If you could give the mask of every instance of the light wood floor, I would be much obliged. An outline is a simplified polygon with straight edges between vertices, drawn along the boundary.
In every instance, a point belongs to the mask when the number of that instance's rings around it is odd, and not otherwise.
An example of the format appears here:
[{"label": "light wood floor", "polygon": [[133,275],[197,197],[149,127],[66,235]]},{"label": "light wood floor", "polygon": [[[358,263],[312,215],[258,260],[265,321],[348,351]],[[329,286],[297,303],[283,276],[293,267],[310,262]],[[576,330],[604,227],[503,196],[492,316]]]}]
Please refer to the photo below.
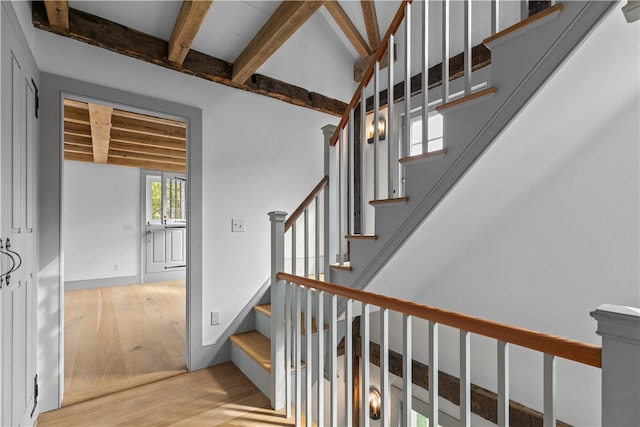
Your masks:
[{"label": "light wood floor", "polygon": [[287,421],[282,413],[269,409],[269,401],[232,363],[228,362],[214,367],[180,375],[63,408],[39,415],[38,427],[61,426],[237,426],[294,426],[293,417]]},{"label": "light wood floor", "polygon": [[65,394],[63,406],[69,405],[181,374],[186,372],[184,360],[185,350],[185,318],[186,304],[185,281],[173,281],[72,291],[65,292]]},{"label": "light wood floor", "polygon": [[185,372],[183,361],[185,324],[185,293],[184,282],[166,282],[161,283],[65,292],[65,398],[61,409],[40,414],[37,427],[62,426],[248,426],[264,425],[279,426],[294,426],[293,419],[285,419],[283,413],[270,410],[269,400],[231,362],[190,373]]}]

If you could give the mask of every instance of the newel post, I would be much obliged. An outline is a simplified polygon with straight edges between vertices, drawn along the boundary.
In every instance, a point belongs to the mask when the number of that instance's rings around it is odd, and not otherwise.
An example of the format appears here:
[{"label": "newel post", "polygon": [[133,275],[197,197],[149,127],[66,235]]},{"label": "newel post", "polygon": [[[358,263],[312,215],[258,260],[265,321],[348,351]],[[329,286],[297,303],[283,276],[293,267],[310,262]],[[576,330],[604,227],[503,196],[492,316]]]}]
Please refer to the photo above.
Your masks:
[{"label": "newel post", "polygon": [[273,211],[268,213],[271,224],[271,313],[271,372],[270,379],[271,405],[273,409],[278,410],[285,406],[285,316],[285,288],[284,283],[276,278],[277,273],[284,271],[284,265],[285,247],[284,243],[286,212]]},{"label": "newel post", "polygon": [[590,314],[599,322],[597,332],[602,338],[602,426],[640,426],[640,309],[615,305],[603,304]]},{"label": "newel post", "polygon": [[332,206],[330,201],[337,200],[337,186],[338,180],[334,179],[336,175],[337,168],[335,154],[332,150],[335,148],[331,146],[331,140],[337,128],[335,125],[326,125],[321,128],[324,136],[324,174],[330,178],[328,188],[324,193],[323,207],[324,223],[323,231],[324,235],[324,260],[323,264],[325,277],[325,281],[331,281],[330,272],[330,267],[333,257],[332,251],[335,247],[336,226],[336,215],[331,215]]}]

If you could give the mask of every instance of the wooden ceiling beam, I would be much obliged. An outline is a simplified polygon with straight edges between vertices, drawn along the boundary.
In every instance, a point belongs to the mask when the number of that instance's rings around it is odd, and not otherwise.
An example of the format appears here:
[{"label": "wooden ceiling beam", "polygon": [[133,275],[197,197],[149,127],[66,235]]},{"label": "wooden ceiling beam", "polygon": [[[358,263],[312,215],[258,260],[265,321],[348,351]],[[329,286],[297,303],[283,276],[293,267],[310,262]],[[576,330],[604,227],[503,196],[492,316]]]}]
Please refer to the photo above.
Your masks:
[{"label": "wooden ceiling beam", "polygon": [[361,0],[361,5],[370,49],[372,53],[376,52],[380,45],[380,34],[375,4],[373,0]]},{"label": "wooden ceiling beam", "polygon": [[182,151],[186,150],[186,143],[183,141],[174,140],[166,138],[130,132],[118,129],[113,129],[111,135],[111,142],[122,142],[136,144],[153,146],[161,148],[166,148],[180,150]]},{"label": "wooden ceiling beam", "polygon": [[93,145],[93,151],[94,161],[97,163],[107,163],[109,152],[109,147],[111,128],[111,116],[113,109],[112,107],[96,104],[89,103],[89,110],[91,133]]},{"label": "wooden ceiling beam", "polygon": [[177,64],[182,65],[187,55],[205,17],[213,1],[214,0],[184,0],[182,4],[171,34],[168,50],[168,60]]},{"label": "wooden ceiling beam", "polygon": [[112,141],[109,149],[141,155],[155,155],[173,159],[180,159],[186,162],[186,153],[185,151],[141,145],[117,142]]},{"label": "wooden ceiling beam", "polygon": [[342,116],[347,107],[346,103],[267,76],[256,74],[242,85],[232,81],[233,64],[190,49],[182,66],[171,62],[167,59],[168,42],[146,34],[135,31],[111,21],[71,8],[69,14],[70,30],[65,30],[51,25],[48,21],[44,4],[40,1],[33,1],[32,6],[32,23],[36,28],[96,46],[123,55],[207,80],[280,100],[295,105],[339,117]]},{"label": "wooden ceiling beam", "polygon": [[178,159],[162,156],[149,154],[145,153],[143,154],[131,152],[127,150],[121,150],[111,149],[109,155],[109,159],[116,158],[124,158],[132,160],[147,161],[153,161],[182,166],[186,163],[184,159]]},{"label": "wooden ceiling beam", "polygon": [[69,4],[67,0],[44,0],[45,6],[49,24],[53,26],[58,27],[65,30],[69,30],[70,26],[69,17]]},{"label": "wooden ceiling beam", "polygon": [[238,84],[242,84],[250,78],[252,74],[314,14],[322,5],[325,1],[311,0],[304,1],[283,1],[273,14],[244,49],[233,64],[232,81]]},{"label": "wooden ceiling beam", "polygon": [[65,153],[69,152],[74,153],[88,154],[91,155],[91,159],[93,159],[93,151],[92,146],[70,144],[66,142],[64,144],[64,151]]},{"label": "wooden ceiling beam", "polygon": [[149,135],[153,135],[180,140],[186,140],[186,128],[182,127],[178,127],[162,124],[139,120],[138,119],[114,115],[112,119],[112,128],[126,130],[132,132]]},{"label": "wooden ceiling beam", "polygon": [[340,5],[337,0],[329,0],[324,3],[325,7],[331,15],[336,23],[341,29],[354,48],[363,59],[369,57],[372,53],[367,43],[344,10]]}]

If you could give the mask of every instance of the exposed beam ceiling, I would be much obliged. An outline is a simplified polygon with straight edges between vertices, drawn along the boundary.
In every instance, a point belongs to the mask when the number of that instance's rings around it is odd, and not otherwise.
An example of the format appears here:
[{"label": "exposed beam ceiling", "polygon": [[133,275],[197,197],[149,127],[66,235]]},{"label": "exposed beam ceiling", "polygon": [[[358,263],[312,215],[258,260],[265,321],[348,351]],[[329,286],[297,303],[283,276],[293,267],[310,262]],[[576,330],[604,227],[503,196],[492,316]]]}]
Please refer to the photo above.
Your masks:
[{"label": "exposed beam ceiling", "polygon": [[232,80],[238,84],[242,84],[283,44],[323,5],[324,1],[310,0],[303,1],[284,1],[268,20],[234,62]]},{"label": "exposed beam ceiling", "polygon": [[67,0],[45,0],[45,6],[49,23],[50,25],[64,29],[69,30],[69,5]]},{"label": "exposed beam ceiling", "polygon": [[[182,173],[186,172],[186,124],[183,122],[160,118],[116,109],[112,109],[110,116],[110,137],[107,143],[107,153],[106,164]],[[94,105],[65,98],[64,103],[64,160],[96,162],[96,153],[101,147],[94,141],[91,111]],[[105,110],[111,108],[98,105],[94,108]],[[101,113],[106,116],[107,111]]]},{"label": "exposed beam ceiling", "polygon": [[214,0],[184,0],[182,4],[178,15],[169,41],[168,58],[171,62],[182,65],[187,55],[205,17],[213,1]]},{"label": "exposed beam ceiling", "polygon": [[281,100],[288,103],[340,117],[346,109],[346,103],[263,75],[255,74],[242,85],[232,81],[232,64],[191,49],[182,65],[170,62],[167,57],[168,47],[167,41],[133,30],[108,20],[70,8],[69,12],[70,30],[65,30],[49,24],[44,4],[35,0],[32,4],[32,20],[34,27],[103,48],[127,56],[187,74],[243,90]]},{"label": "exposed beam ceiling", "polygon": [[328,0],[324,5],[342,31],[358,53],[362,59],[369,57],[372,53],[367,43],[357,29],[354,24],[344,10],[336,0]]},{"label": "exposed beam ceiling", "polygon": [[93,156],[94,162],[106,164],[108,159],[111,128],[111,119],[113,108],[107,106],[89,103],[88,105],[90,122],[93,151]]},{"label": "exposed beam ceiling", "polygon": [[375,4],[373,0],[361,0],[361,4],[368,40],[370,49],[373,54],[378,50],[381,41]]}]

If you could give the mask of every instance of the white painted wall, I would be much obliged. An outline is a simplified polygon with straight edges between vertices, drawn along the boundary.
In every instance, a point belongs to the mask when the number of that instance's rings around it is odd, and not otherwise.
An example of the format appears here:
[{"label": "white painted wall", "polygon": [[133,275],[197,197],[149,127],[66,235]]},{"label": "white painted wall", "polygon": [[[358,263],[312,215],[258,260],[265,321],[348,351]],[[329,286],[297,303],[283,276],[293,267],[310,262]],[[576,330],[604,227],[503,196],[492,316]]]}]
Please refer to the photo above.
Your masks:
[{"label": "white painted wall", "polygon": [[[64,251],[64,268],[66,281],[88,280],[140,275],[141,216],[140,209],[140,170],[136,168],[71,161],[64,161],[62,233]],[[132,228],[125,230],[125,225]]]},{"label": "white painted wall", "polygon": [[[203,327],[203,342],[211,345],[269,275],[269,224],[266,212],[273,210],[292,211],[322,177],[322,135],[320,128],[327,123],[338,122],[335,118],[268,98],[233,89],[204,80],[184,75],[71,40],[40,31],[35,31],[35,55],[42,71],[48,72],[201,108],[203,112],[204,216]],[[246,233],[231,233],[231,218],[246,219]],[[209,326],[209,313],[213,310],[221,310],[221,326]]]}]

